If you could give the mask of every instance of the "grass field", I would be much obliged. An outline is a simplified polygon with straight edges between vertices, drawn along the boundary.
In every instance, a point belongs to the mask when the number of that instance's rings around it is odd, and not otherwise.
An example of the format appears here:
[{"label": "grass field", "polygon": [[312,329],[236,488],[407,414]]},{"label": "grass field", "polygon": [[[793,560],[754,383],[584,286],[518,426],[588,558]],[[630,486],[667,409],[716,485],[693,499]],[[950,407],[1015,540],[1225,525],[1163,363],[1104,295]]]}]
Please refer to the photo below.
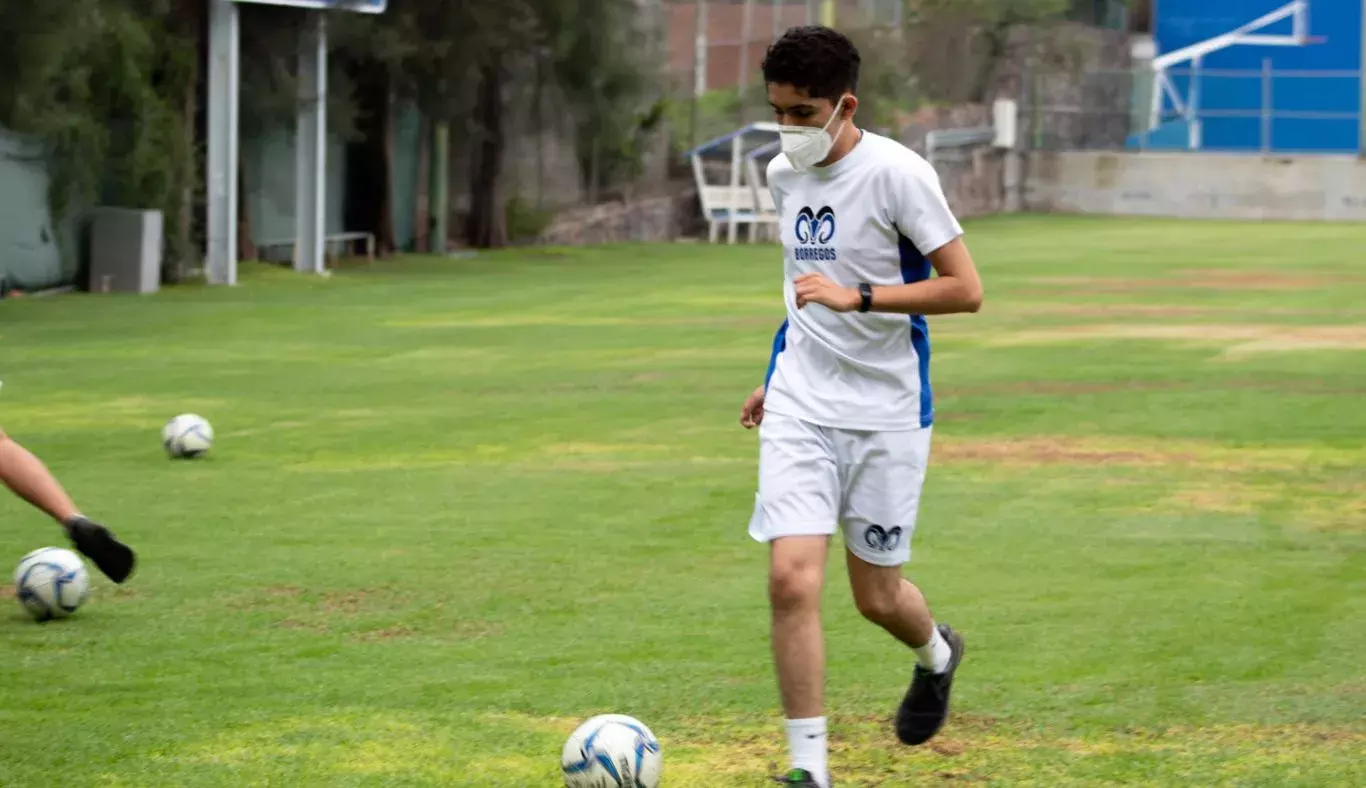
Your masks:
[{"label": "grass field", "polygon": [[[250,269],[238,289],[175,288],[155,297],[71,296],[0,303],[0,424],[48,460],[85,508],[142,550],[142,570],[124,589],[99,578],[89,605],[70,620],[35,626],[10,599],[0,611],[0,786],[556,786],[562,739],[592,713],[628,712],[650,723],[665,747],[665,787],[757,787],[786,763],[768,653],[763,550],[745,536],[755,481],[755,437],[735,424],[742,398],[761,378],[780,311],[778,254],[772,248],[684,246],[518,252],[453,261],[415,259],[308,281],[275,269]],[[931,320],[939,411],[935,452],[910,573],[969,642],[952,723],[930,748],[895,747],[888,723],[913,657],[855,614],[837,562],[826,596],[834,770],[838,785],[1364,785],[1366,774],[1366,226],[1015,218],[968,225],[988,294],[982,314]],[[177,464],[160,453],[159,426],[183,410],[207,416],[219,431],[211,459]],[[8,495],[0,498],[0,557],[58,541],[57,529]]]}]

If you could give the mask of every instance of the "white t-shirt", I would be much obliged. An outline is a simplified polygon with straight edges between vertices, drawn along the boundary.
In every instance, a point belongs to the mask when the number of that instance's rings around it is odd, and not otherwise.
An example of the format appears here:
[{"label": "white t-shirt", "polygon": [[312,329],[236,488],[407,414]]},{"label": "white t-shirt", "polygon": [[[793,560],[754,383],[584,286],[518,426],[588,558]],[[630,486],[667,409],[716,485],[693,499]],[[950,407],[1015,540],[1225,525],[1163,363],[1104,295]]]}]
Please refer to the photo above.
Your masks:
[{"label": "white t-shirt", "polygon": [[849,154],[830,166],[797,173],[783,154],[773,158],[768,168],[768,183],[779,211],[784,257],[784,297],[788,314],[775,339],[767,380],[766,411],[836,428],[873,431],[922,429],[933,424],[933,400],[929,377],[930,337],[924,317],[871,312],[839,313],[815,303],[797,310],[793,280],[804,273],[819,272],[838,285],[895,285],[926,280],[933,274],[927,255],[962,235],[962,229],[949,207],[934,169],[924,158],[893,140],[866,132]]}]

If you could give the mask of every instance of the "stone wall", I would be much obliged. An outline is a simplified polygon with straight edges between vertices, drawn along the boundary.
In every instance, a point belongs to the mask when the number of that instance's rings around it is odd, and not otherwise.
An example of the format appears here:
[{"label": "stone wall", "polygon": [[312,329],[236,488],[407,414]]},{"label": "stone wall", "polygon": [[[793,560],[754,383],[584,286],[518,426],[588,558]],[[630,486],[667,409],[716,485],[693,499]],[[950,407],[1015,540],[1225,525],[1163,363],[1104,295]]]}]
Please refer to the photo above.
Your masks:
[{"label": "stone wall", "polygon": [[1209,219],[1345,221],[1366,222],[1366,160],[1348,156],[1263,157],[1258,155],[1197,153],[1034,152],[1031,157],[1024,199],[1027,210],[1047,212],[1164,216]]},{"label": "stone wall", "polygon": [[1129,33],[1072,25],[1015,29],[1010,36],[1010,45],[997,73],[996,96],[1017,99],[1021,108],[1021,133],[1030,147],[1058,150],[1122,148],[1131,130],[1136,81]]},{"label": "stone wall", "polygon": [[[1001,212],[1004,208],[1005,152],[988,146],[975,146],[970,148],[941,149],[936,152],[932,161],[951,207],[961,219]],[[926,107],[908,116],[898,138],[904,145],[927,156],[927,138],[930,131],[992,126],[992,108],[978,104],[963,104],[949,107]]]},{"label": "stone wall", "polygon": [[669,242],[692,230],[697,214],[697,198],[695,189],[681,188],[676,194],[578,208],[560,213],[552,224],[541,233],[535,243],[545,245],[576,246],[621,243],[658,243]]},{"label": "stone wall", "polygon": [[[1016,100],[1020,110],[1021,147],[1070,148],[1116,147],[1123,144],[1128,132],[1131,103],[1130,52],[1127,33],[1071,24],[1048,26],[1019,26],[1009,31],[1005,50],[991,69],[989,96]],[[933,161],[950,204],[961,218],[986,215],[1018,208],[1020,175],[1021,155],[987,146],[937,150]],[[931,104],[901,118],[900,142],[926,155],[926,137],[930,131],[993,126],[992,107],[981,103]],[[943,90],[967,90],[960,71],[959,82],[943,84]]]}]

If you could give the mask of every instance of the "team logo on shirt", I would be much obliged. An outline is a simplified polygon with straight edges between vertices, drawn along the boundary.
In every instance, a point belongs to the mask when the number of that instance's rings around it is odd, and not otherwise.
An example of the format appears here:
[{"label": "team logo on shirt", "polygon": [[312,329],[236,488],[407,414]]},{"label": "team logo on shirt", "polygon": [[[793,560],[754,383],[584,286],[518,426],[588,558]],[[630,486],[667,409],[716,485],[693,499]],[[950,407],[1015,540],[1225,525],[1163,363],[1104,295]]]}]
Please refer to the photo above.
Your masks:
[{"label": "team logo on shirt", "polygon": [[875,524],[870,526],[865,530],[864,539],[866,544],[872,549],[883,552],[889,552],[896,549],[900,544],[904,530],[898,526],[887,529]]},{"label": "team logo on shirt", "polygon": [[826,206],[815,212],[809,207],[803,207],[798,213],[794,228],[794,233],[799,245],[794,251],[795,260],[815,260],[832,261],[836,259],[835,250],[830,247],[836,232],[836,218],[832,207]]}]

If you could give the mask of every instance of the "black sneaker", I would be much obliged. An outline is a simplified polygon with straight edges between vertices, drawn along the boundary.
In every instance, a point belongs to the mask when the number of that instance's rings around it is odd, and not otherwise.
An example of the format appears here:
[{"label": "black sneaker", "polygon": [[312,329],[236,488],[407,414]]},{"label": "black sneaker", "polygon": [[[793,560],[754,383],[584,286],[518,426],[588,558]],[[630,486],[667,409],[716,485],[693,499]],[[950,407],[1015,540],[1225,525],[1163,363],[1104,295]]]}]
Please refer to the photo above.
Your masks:
[{"label": "black sneaker", "polygon": [[948,716],[951,689],[954,676],[965,652],[963,637],[946,624],[938,624],[938,631],[951,647],[951,657],[948,667],[943,673],[935,674],[917,663],[912,682],[898,710],[895,721],[896,733],[901,742],[911,746],[922,744],[935,736],[942,727]]},{"label": "black sneaker", "polygon": [[786,775],[782,777],[774,778],[777,783],[795,788],[821,788],[813,775],[809,771],[802,769],[794,769]]},{"label": "black sneaker", "polygon": [[66,528],[69,537],[76,549],[88,557],[105,574],[116,583],[123,583],[132,573],[136,560],[135,553],[129,547],[117,540],[107,528],[84,517],[78,516],[67,521]]}]

